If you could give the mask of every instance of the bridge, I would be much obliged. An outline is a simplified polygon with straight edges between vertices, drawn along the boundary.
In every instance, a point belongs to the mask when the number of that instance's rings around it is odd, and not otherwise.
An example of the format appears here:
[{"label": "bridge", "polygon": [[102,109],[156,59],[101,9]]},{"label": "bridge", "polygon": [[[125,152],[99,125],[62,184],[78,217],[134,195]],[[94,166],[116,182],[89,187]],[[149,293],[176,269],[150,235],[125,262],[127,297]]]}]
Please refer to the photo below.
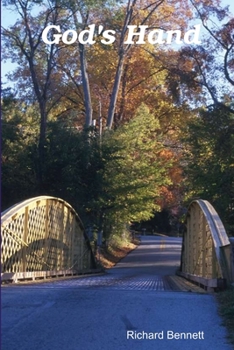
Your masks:
[{"label": "bridge", "polygon": [[[14,282],[30,279],[44,279],[53,277],[78,275],[97,271],[97,266],[90,242],[78,214],[69,204],[60,198],[45,196],[41,196],[26,200],[13,206],[2,213],[2,240],[1,245],[2,281],[10,280]],[[234,240],[228,237],[218,214],[209,202],[202,200],[196,200],[189,205],[187,216],[187,228],[182,241],[181,264],[178,274],[208,290],[223,287],[234,282]]]},{"label": "bridge", "polygon": [[188,209],[186,221],[186,225],[187,229],[185,234],[184,234],[182,247],[180,275],[205,287],[208,289],[223,288],[228,284],[234,283],[234,240],[228,237],[222,222],[214,208],[208,201],[202,200],[196,200],[191,203]]},{"label": "bridge", "polygon": [[28,279],[45,278],[57,276],[63,276],[89,272],[96,268],[96,264],[89,240],[86,234],[82,223],[76,211],[66,202],[58,198],[45,196],[41,196],[24,201],[13,206],[2,213],[2,221],[1,225],[2,233],[2,241],[1,245],[2,253],[1,261],[2,267],[2,281],[12,279],[15,282],[21,279]]}]

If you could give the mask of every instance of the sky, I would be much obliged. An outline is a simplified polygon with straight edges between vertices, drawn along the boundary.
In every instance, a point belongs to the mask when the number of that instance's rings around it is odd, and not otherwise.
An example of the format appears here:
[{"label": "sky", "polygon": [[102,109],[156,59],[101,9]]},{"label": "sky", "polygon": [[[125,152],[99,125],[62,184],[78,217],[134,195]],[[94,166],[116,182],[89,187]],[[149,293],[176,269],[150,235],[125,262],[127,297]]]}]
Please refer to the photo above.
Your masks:
[{"label": "sky", "polygon": [[[10,86],[14,89],[14,84],[8,81],[6,76],[4,75],[11,71],[15,69],[16,66],[17,65],[9,60],[5,61],[7,62],[2,61],[1,64],[2,79],[3,85],[4,83],[3,88]],[[2,26],[6,28],[14,24],[17,18],[17,16],[12,12],[6,11],[6,9],[2,6],[1,20]],[[221,0],[221,6],[225,6],[229,5],[230,12],[232,13],[234,18],[234,1],[232,0]]]}]

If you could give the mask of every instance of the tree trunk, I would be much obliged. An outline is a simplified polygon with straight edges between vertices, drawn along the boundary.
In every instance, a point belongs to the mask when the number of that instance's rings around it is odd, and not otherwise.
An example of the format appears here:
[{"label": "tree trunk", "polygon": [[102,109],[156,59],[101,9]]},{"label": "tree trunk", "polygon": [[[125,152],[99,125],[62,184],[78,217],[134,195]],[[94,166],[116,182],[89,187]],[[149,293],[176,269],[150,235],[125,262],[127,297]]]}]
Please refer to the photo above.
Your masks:
[{"label": "tree trunk", "polygon": [[123,69],[124,57],[124,53],[121,53],[120,57],[119,58],[118,64],[115,77],[114,84],[111,96],[109,108],[108,113],[107,124],[107,128],[110,129],[112,128],[112,124],[113,124],[115,108],[118,94],[121,78]]},{"label": "tree trunk", "polygon": [[85,127],[88,127],[92,125],[92,104],[90,90],[89,80],[87,72],[87,63],[85,55],[85,49],[84,45],[79,43],[80,61],[81,66],[82,82],[84,95],[85,109]]},{"label": "tree trunk", "polygon": [[[87,63],[85,51],[85,45],[80,43],[79,44],[80,65],[80,66],[82,78],[82,83],[84,96],[85,112],[85,127],[87,128],[92,125],[92,104],[91,97],[89,80],[87,70]],[[74,23],[76,28],[79,33],[80,30],[80,26],[74,10],[73,17]],[[88,17],[86,17],[85,21],[83,18],[83,25],[85,28],[85,24],[87,24]]]},{"label": "tree trunk", "polygon": [[114,84],[112,91],[109,108],[108,110],[107,123],[107,128],[111,130],[114,119],[114,115],[120,84],[121,79],[123,70],[124,59],[127,53],[131,46],[129,43],[125,48],[124,45],[124,39],[127,28],[127,26],[131,23],[133,11],[133,9],[136,3],[136,0],[132,1],[128,0],[126,14],[123,27],[121,33],[119,51],[119,57],[118,64],[115,77]]},{"label": "tree trunk", "polygon": [[45,150],[46,130],[47,116],[46,109],[46,105],[41,100],[40,107],[40,131],[38,147],[38,168],[37,172],[38,182],[38,189],[41,195],[44,190],[44,178],[46,158],[45,155]]}]

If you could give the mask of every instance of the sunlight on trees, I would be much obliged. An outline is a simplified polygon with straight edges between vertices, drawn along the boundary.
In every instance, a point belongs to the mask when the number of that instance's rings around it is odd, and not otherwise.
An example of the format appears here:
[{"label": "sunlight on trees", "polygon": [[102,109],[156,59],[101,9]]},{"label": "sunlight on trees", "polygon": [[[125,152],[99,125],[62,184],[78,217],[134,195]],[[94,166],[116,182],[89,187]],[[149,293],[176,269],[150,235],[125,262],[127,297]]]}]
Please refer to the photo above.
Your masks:
[{"label": "sunlight on trees", "polygon": [[[131,0],[127,1],[100,0],[35,2],[6,0],[3,5],[14,10],[18,19],[14,25],[3,29],[3,59],[10,59],[17,64],[17,69],[9,74],[9,79],[15,83],[17,90],[12,92],[6,91],[2,95],[3,115],[3,151],[2,156],[3,208],[32,195],[45,194],[59,196],[71,203],[81,215],[86,225],[92,224],[104,231],[106,236],[128,223],[150,219],[159,210],[175,211],[193,198],[200,196],[211,201],[232,232],[231,223],[233,216],[233,97],[234,43],[233,38],[234,22],[227,8],[222,7],[220,1]],[[184,46],[125,43],[128,25],[147,25],[149,29],[180,30],[182,35],[193,26],[195,21],[203,26],[204,32],[201,45],[188,45]],[[95,46],[75,42],[71,45],[59,44],[46,45],[42,39],[42,32],[49,24],[60,26],[62,32],[72,28],[78,33],[95,23],[95,28],[114,29],[116,39],[110,46],[102,43],[102,32],[95,31]]]}]

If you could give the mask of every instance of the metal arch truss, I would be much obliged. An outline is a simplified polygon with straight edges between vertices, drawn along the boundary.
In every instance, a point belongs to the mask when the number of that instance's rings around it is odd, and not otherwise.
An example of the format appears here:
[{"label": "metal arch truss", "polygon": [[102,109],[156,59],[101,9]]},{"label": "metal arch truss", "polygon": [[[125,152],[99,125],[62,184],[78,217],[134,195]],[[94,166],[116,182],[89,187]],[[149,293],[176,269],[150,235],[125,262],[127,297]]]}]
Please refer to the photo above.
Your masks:
[{"label": "metal arch truss", "polygon": [[187,216],[187,230],[183,238],[181,261],[181,270],[179,274],[202,285],[208,289],[212,289],[225,286],[233,281],[233,270],[231,252],[231,244],[223,225],[217,213],[213,207],[208,201],[202,200],[195,200],[189,205]]},{"label": "metal arch truss", "polygon": [[82,223],[76,211],[66,202],[60,198],[45,196],[41,196],[26,200],[13,206],[2,213],[1,232],[2,230],[1,251],[2,281],[11,279],[10,280],[43,278],[62,275],[71,275],[92,270],[96,268],[95,261],[89,241],[87,237]]}]

